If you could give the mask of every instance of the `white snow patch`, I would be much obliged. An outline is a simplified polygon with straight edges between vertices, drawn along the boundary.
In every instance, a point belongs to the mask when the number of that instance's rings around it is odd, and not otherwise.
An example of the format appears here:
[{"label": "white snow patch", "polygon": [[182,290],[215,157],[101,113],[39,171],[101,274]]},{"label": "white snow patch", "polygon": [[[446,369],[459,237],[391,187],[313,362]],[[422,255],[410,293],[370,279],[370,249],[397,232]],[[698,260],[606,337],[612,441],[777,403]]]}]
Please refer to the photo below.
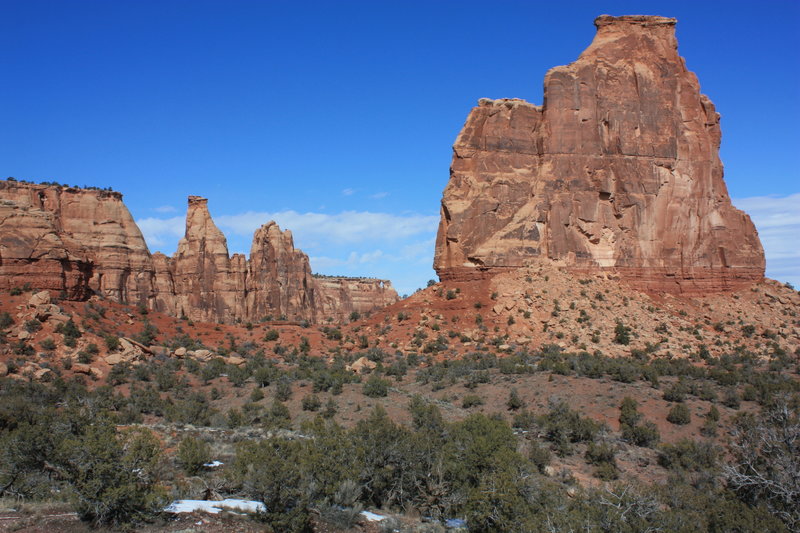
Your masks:
[{"label": "white snow patch", "polygon": [[216,468],[223,465],[224,463],[217,460],[215,460],[210,462],[203,465],[205,467],[212,468]]},{"label": "white snow patch", "polygon": [[199,511],[216,514],[223,510],[227,510],[245,512],[252,512],[265,511],[266,507],[262,502],[242,500],[240,499],[226,499],[221,501],[197,500],[177,500],[173,502],[165,508],[165,512],[176,513],[189,513]]},{"label": "white snow patch", "polygon": [[359,514],[362,516],[368,521],[373,522],[379,522],[385,519],[386,517],[367,511],[363,511]]}]

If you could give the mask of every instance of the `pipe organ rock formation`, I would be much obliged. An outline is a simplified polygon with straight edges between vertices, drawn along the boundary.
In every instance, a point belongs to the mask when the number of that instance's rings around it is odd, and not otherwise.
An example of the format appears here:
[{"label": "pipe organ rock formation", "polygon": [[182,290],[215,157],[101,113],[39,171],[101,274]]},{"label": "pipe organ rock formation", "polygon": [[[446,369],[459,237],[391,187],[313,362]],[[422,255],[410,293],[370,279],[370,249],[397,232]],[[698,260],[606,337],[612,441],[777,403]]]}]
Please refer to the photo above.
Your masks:
[{"label": "pipe organ rock formation", "polygon": [[731,206],[718,153],[721,135],[719,115],[676,50],[675,19],[652,16],[603,16],[596,18],[597,35],[575,62],[551,69],[545,77],[542,107],[517,99],[481,100],[470,114],[455,143],[449,183],[444,190],[434,266],[442,280],[470,279],[547,260],[577,272],[610,272],[639,290],[693,293],[724,291],[762,280],[765,266],[762,244],[748,215]]},{"label": "pipe organ rock formation", "polygon": [[157,252],[151,255],[141,233],[117,192],[9,181],[0,181],[0,289],[28,286],[36,290],[46,289],[57,295],[80,300],[96,294],[121,303],[140,305],[176,316],[185,316],[195,321],[230,322],[256,322],[265,318],[312,321],[345,320],[354,311],[364,313],[395,302],[399,298],[389,281],[369,278],[317,277],[312,275],[308,257],[294,246],[291,232],[281,230],[275,222],[268,222],[255,232],[249,260],[242,254],[229,255],[226,239],[210,217],[205,198],[189,196],[185,235],[172,258]]}]

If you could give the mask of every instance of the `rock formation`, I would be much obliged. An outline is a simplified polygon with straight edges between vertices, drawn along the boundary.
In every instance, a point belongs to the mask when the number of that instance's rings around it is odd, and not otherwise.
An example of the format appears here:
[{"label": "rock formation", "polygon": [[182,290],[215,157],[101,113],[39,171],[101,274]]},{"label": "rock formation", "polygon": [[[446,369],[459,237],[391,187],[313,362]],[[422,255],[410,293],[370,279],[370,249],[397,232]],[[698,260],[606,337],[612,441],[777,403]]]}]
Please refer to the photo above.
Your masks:
[{"label": "rock formation", "polygon": [[318,321],[330,319],[342,322],[354,311],[365,312],[397,301],[398,297],[387,280],[313,277],[307,255],[294,248],[291,231],[283,231],[272,221],[255,232],[249,261],[241,254],[229,255],[226,239],[210,217],[205,198],[189,196],[185,235],[172,259],[160,253],[150,254],[141,233],[117,192],[32,184],[10,180],[0,182],[0,290],[26,286],[72,299],[85,299],[94,293],[121,303],[141,305],[176,316],[185,316],[196,321],[233,322],[256,322],[265,318]]},{"label": "rock formation", "polygon": [[597,36],[573,64],[550,69],[545,78],[543,106],[536,106],[519,99],[481,100],[470,114],[455,143],[450,180],[444,192],[434,266],[441,279],[470,279],[548,259],[575,272],[610,272],[640,290],[680,293],[715,292],[762,280],[765,266],[763,251],[756,231],[748,216],[732,206],[723,179],[723,167],[718,157],[721,118],[678,53],[674,31],[676,19],[650,16],[597,17]]},{"label": "rock formation", "polygon": [[36,185],[8,180],[0,182],[0,288],[7,290],[27,284],[36,289],[47,289],[74,299],[82,299],[95,292],[115,301],[138,302],[152,297],[153,270],[149,252],[141,233],[117,192]]}]

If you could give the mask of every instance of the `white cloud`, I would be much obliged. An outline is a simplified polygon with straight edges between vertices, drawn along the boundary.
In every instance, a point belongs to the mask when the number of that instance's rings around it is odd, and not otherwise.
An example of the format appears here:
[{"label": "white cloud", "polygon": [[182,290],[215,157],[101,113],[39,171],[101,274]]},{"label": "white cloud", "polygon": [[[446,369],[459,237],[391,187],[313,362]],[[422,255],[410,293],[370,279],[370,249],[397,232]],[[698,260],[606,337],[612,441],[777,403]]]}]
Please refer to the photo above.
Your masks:
[{"label": "white cloud", "polygon": [[177,209],[174,207],[169,205],[166,205],[158,207],[151,209],[154,211],[160,213],[171,213],[176,211]]},{"label": "white cloud", "polygon": [[347,189],[343,189],[341,193],[345,196],[349,196],[353,195],[356,191],[354,189],[350,188],[345,188]]},{"label": "white cloud", "polygon": [[163,219],[152,217],[136,220],[136,223],[140,229],[151,251],[161,247],[171,248],[185,233],[185,216],[176,216],[167,219]]},{"label": "white cloud", "polygon": [[399,215],[361,211],[346,211],[336,214],[316,213],[312,212],[304,213],[289,210],[274,213],[262,212],[249,212],[233,215],[223,215],[215,218],[216,223],[222,230],[250,237],[256,229],[270,220],[274,220],[284,229],[290,229],[299,242],[324,242],[337,245],[404,239],[418,234],[435,232],[440,217],[432,215]]},{"label": "white cloud", "polygon": [[372,194],[370,197],[373,199],[381,199],[386,197],[390,194],[386,192],[377,192],[379,193]]},{"label": "white cloud", "polygon": [[738,199],[732,201],[736,206],[749,214],[758,230],[761,241],[764,247],[767,261],[767,276],[783,281],[789,281],[797,286],[800,286],[800,245],[798,245],[798,236],[800,236],[800,193],[782,197],[774,196],[763,196]]}]

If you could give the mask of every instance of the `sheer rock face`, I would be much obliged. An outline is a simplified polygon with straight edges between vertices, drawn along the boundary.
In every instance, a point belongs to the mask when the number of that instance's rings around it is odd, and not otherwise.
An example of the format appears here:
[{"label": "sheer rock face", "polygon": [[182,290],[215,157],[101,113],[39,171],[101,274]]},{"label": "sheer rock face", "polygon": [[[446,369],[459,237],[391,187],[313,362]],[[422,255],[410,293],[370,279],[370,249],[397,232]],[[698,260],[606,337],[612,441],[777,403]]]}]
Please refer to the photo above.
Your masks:
[{"label": "sheer rock face", "polygon": [[153,270],[151,258],[142,234],[125,206],[119,193],[107,191],[55,187],[0,180],[0,288],[9,289],[27,284],[36,289],[47,289],[79,300],[94,292],[116,301],[147,303],[153,296]]},{"label": "sheer rock face", "polygon": [[339,322],[345,321],[355,312],[361,314],[395,303],[399,300],[397,293],[392,287],[390,282],[385,280],[365,278],[329,277],[316,277],[315,281],[317,289],[317,304],[324,317],[330,317]]},{"label": "sheer rock face", "polygon": [[470,279],[548,259],[575,272],[609,271],[640,290],[697,293],[727,290],[763,279],[765,261],[758,235],[748,216],[731,205],[718,155],[721,134],[718,114],[710,100],[699,92],[699,83],[678,54],[674,33],[675,19],[644,16],[600,17],[595,21],[598,31],[592,45],[572,64],[552,69],[545,76],[544,105],[539,107],[517,99],[481,100],[471,113],[455,143],[450,180],[444,192],[434,266],[441,279]]},{"label": "sheer rock face", "polygon": [[229,255],[226,239],[211,218],[205,198],[189,197],[185,234],[174,257],[149,253],[141,233],[117,192],[67,188],[0,180],[0,289],[7,290],[27,284],[35,290],[48,290],[71,299],[84,299],[96,293],[116,302],[140,305],[176,316],[185,316],[196,321],[231,322],[238,320],[255,322],[267,317],[315,321],[326,319],[343,320],[353,311],[365,312],[395,302],[398,298],[388,281],[344,278],[316,278],[312,276],[308,258],[303,252],[294,248],[292,234],[270,221],[255,232],[249,261],[241,254]]}]

